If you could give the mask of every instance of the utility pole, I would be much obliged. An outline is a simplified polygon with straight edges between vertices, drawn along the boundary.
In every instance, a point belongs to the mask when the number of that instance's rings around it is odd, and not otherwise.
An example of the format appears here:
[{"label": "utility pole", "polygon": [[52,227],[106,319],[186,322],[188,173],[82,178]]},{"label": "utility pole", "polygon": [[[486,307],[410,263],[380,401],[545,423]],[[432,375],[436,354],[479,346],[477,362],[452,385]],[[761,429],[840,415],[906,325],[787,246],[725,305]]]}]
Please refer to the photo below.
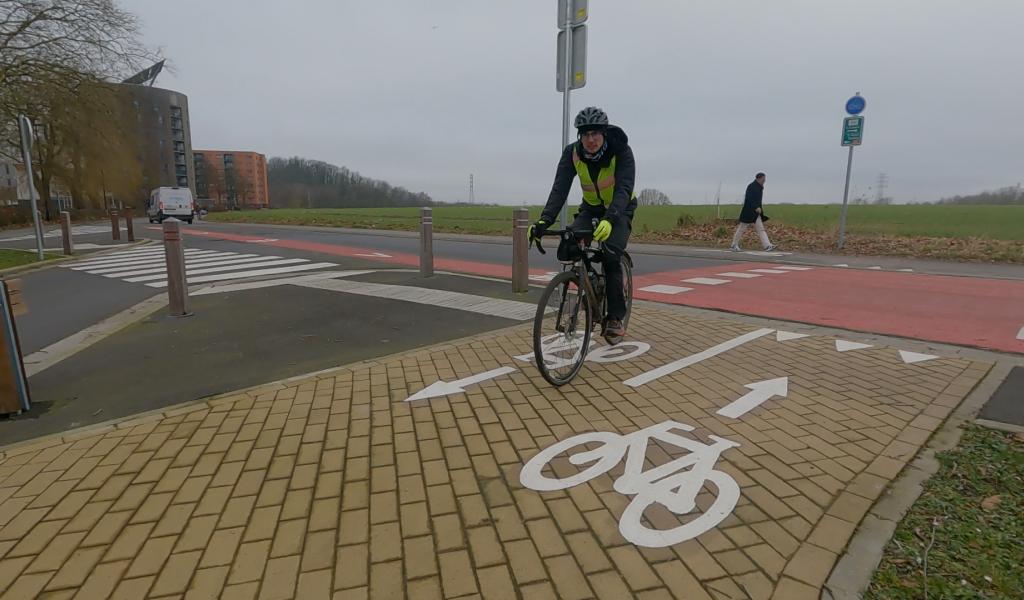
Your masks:
[{"label": "utility pole", "polygon": [[720,208],[720,202],[721,182],[720,180],[716,194],[716,219],[721,219]]},{"label": "utility pole", "polygon": [[471,205],[475,203],[474,180],[474,175],[471,173],[469,176],[469,194],[468,201]]},{"label": "utility pole", "polygon": [[878,177],[876,203],[878,204],[882,204],[886,202],[885,190],[887,186],[889,178],[887,174],[881,172]]}]

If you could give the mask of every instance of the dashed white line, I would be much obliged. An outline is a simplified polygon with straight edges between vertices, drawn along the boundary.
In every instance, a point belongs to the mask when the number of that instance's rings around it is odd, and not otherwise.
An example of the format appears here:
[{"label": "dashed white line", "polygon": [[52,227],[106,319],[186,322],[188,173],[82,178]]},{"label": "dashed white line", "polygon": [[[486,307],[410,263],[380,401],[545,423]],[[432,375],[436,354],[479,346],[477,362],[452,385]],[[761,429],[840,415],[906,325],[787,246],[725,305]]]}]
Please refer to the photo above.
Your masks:
[{"label": "dashed white line", "polygon": [[692,291],[692,288],[668,285],[657,284],[638,289],[640,291],[664,294],[669,294],[673,295],[685,292]]},{"label": "dashed white line", "polygon": [[752,269],[749,271],[753,273],[772,274],[783,274],[788,273],[788,271],[775,269]]},{"label": "dashed white line", "polygon": [[719,273],[716,275],[720,276],[736,278],[741,279],[748,279],[755,278],[763,276],[758,274],[752,273],[728,272],[723,273]]},{"label": "dashed white line", "polygon": [[729,280],[719,279],[703,277],[698,277],[682,280],[685,283],[697,284],[702,285],[718,285],[730,283],[732,282]]},{"label": "dashed white line", "polygon": [[798,266],[776,266],[775,269],[794,271],[803,271],[812,270],[812,267]]}]

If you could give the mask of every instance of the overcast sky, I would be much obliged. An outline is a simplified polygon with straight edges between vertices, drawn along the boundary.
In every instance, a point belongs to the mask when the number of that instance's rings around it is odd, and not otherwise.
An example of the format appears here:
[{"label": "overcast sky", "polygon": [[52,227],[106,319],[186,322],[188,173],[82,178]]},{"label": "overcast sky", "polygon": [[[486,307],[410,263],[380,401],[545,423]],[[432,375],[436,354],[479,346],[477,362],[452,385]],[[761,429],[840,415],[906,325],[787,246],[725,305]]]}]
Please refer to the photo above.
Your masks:
[{"label": "overcast sky", "polygon": [[[1024,0],[590,0],[587,86],[572,93],[572,113],[588,105],[602,106],[627,133],[638,162],[637,187],[661,189],[677,204],[712,202],[721,181],[723,202],[735,202],[756,171],[767,172],[766,202],[841,202],[847,152],[839,143],[845,100],[859,90],[867,101],[864,145],[854,152],[853,190],[873,195],[878,173],[887,173],[895,202],[923,201],[1015,184],[1024,178],[1024,125],[1021,121]],[[469,173],[475,174],[477,200],[507,204],[542,203],[549,191],[561,144],[562,96],[555,91],[556,0],[290,0],[120,0],[143,20],[145,42],[161,48],[176,70],[162,75],[156,85],[188,94],[194,148],[253,150],[272,156],[302,156],[331,162],[447,202],[467,199]]]}]

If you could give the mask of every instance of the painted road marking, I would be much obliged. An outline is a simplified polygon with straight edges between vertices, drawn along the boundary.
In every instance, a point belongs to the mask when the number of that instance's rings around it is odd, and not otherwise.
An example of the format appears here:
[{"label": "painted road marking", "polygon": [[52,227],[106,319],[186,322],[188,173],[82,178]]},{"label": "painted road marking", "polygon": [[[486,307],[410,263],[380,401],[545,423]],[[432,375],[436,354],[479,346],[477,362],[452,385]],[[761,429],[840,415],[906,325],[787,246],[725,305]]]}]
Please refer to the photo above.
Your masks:
[{"label": "painted road marking", "polygon": [[1018,333],[1016,337],[1016,339],[1020,340],[1024,340],[1024,326],[1022,326]]},{"label": "painted road marking", "polygon": [[882,267],[880,266],[871,266],[866,268],[869,270],[882,270]]},{"label": "painted road marking", "polygon": [[[145,256],[135,256],[127,258],[121,258],[120,256],[103,259],[91,260],[61,266],[74,270],[88,270],[96,268],[100,268],[120,266],[128,266],[146,263],[163,259],[164,254],[161,252]],[[224,254],[216,251],[199,251],[195,252],[186,252],[185,257],[194,257]]]},{"label": "painted road marking", "polygon": [[[199,268],[248,263],[275,259],[281,257],[246,254],[247,255],[235,255],[231,258],[215,257],[202,260],[191,259],[186,256],[186,268]],[[102,273],[95,271],[89,271],[94,274],[102,274],[106,277],[130,277],[160,273],[164,273],[166,269],[165,261],[161,260],[153,264],[137,265],[129,269],[123,268]]]},{"label": "painted road marking", "polygon": [[753,273],[772,274],[783,274],[787,273],[787,271],[775,269],[752,269],[749,271]]},{"label": "painted road marking", "polygon": [[776,341],[782,342],[789,341],[806,337],[810,336],[808,334],[804,334],[794,333],[790,332],[778,331],[776,335]]},{"label": "painted road marking", "polygon": [[853,350],[863,349],[872,347],[873,345],[843,340],[835,340],[835,347],[838,352],[845,352]]},{"label": "painted road marking", "polygon": [[[211,273],[218,273],[228,271],[235,271],[241,268],[250,269],[268,267],[277,267],[292,264],[292,265],[310,262],[305,259],[283,259],[269,260],[264,256],[260,262],[252,262],[238,261],[245,263],[240,267],[237,262],[226,266],[210,267],[204,264],[194,268],[190,268],[186,264],[186,274],[190,280],[193,275],[203,275]],[[162,271],[156,274],[125,278],[124,281],[133,283],[160,280],[166,279],[166,272]]]},{"label": "painted road marking", "polygon": [[361,270],[359,271],[329,271],[283,278],[236,283],[219,284],[215,283],[209,286],[190,293],[191,296],[205,295],[241,291],[286,285],[292,285],[307,281],[357,276],[376,272],[371,270]]},{"label": "painted road marking", "polygon": [[537,310],[536,304],[433,289],[363,282],[332,280],[334,279],[296,283],[300,286],[381,298],[391,299],[505,318],[519,321],[532,320]]},{"label": "painted road marking", "polygon": [[687,367],[705,360],[759,338],[774,333],[773,329],[763,328],[737,337],[685,358],[677,360],[637,376],[625,381],[624,384],[631,387],[638,387]]},{"label": "painted road marking", "polygon": [[697,284],[704,285],[719,285],[724,284],[731,283],[731,280],[727,280],[703,277],[698,277],[682,280],[685,283]]},{"label": "painted road marking", "polygon": [[748,279],[755,278],[763,276],[762,275],[751,273],[727,272],[722,273],[718,273],[717,275],[742,279]]},{"label": "painted road marking", "polygon": [[487,372],[457,380],[453,382],[438,381],[423,389],[405,400],[406,402],[466,392],[465,387],[508,374],[518,370],[513,367],[501,367]]},{"label": "painted road marking", "polygon": [[392,258],[392,256],[390,255],[378,252],[375,252],[367,254],[355,254],[355,256],[373,258]]},{"label": "painted road marking", "polygon": [[903,361],[907,364],[914,364],[939,358],[938,356],[907,351],[900,350],[899,353]]},{"label": "painted road marking", "polygon": [[784,397],[788,396],[788,376],[745,385],[751,391],[717,411],[718,415],[736,419],[770,399],[776,396]]},{"label": "painted road marking", "polygon": [[838,264],[832,265],[835,267],[848,268],[849,266],[849,265],[844,263],[842,264]]},{"label": "painted road marking", "polygon": [[[123,265],[112,267],[106,266],[96,269],[89,269],[88,272],[92,274],[103,274],[109,276],[108,274],[131,274],[135,271],[157,268],[164,269],[166,262],[164,257],[154,258],[142,263],[129,265]],[[220,261],[223,261],[229,257],[241,257],[232,253],[219,253],[217,254],[211,254],[198,257],[186,255],[185,259],[187,264],[201,264]],[[253,257],[257,255],[248,254],[250,255],[240,255],[246,257]]]},{"label": "painted road marking", "polygon": [[672,294],[672,295],[690,291],[694,288],[674,286],[670,285],[657,284],[638,289],[639,291],[650,292],[662,294]]},{"label": "painted road marking", "polygon": [[[232,272],[213,275],[209,275],[187,278],[190,285],[194,284],[264,276],[326,268],[337,267],[336,263],[309,263],[283,267],[261,269],[238,272]],[[167,281],[158,281],[160,282],[146,283],[147,287],[162,288],[167,287]]]},{"label": "painted road marking", "polygon": [[773,268],[782,270],[799,271],[803,271],[812,270],[812,267],[798,266],[778,266]]}]

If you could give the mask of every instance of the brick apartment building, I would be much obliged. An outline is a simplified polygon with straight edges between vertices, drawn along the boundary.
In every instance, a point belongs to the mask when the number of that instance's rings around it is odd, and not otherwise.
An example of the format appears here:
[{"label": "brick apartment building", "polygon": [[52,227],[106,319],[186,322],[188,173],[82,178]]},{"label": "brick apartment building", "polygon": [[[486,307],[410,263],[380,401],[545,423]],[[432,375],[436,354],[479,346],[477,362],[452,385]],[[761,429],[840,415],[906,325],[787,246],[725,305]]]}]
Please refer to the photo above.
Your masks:
[{"label": "brick apartment building", "polygon": [[269,190],[266,157],[260,153],[239,151],[201,150],[194,150],[193,153],[198,203],[204,207],[220,209],[249,208],[269,208]]}]

